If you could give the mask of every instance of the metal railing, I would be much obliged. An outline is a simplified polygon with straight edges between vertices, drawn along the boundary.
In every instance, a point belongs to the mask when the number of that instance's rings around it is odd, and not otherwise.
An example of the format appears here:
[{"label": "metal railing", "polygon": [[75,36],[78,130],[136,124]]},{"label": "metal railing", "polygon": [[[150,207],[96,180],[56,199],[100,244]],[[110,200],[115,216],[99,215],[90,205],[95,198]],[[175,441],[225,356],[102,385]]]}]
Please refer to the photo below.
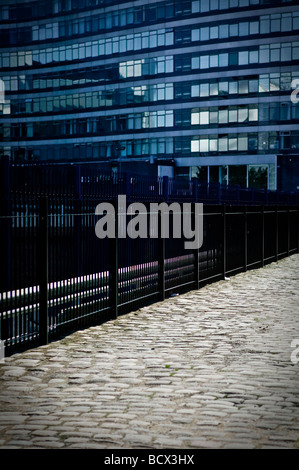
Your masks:
[{"label": "metal railing", "polygon": [[95,213],[96,200],[91,200],[83,212],[75,212],[75,204],[59,206],[56,198],[42,197],[35,205],[39,212],[30,215],[24,212],[14,216],[0,217],[1,228],[0,317],[0,337],[5,345],[6,353],[36,344],[44,344],[58,336],[85,326],[108,320],[128,311],[177,293],[198,288],[202,285],[248,269],[261,267],[268,263],[298,252],[298,220],[299,208],[292,206],[204,206],[203,223],[203,246],[198,250],[186,250],[181,239],[168,238],[122,239],[117,238],[98,239],[94,233],[97,220]]},{"label": "metal railing", "polygon": [[[240,199],[230,203],[213,204],[214,199],[202,200],[197,187],[194,192],[194,183],[188,183],[189,193],[181,194],[182,185],[173,184],[170,192],[167,180],[137,179],[133,188],[132,178],[107,175],[94,174],[89,181],[83,181],[85,177],[75,166],[71,171],[72,190],[62,185],[59,190],[47,183],[42,191],[13,186],[2,174],[0,225],[0,339],[4,342],[6,354],[47,342],[77,329],[102,322],[155,301],[162,300],[176,293],[184,292],[248,269],[256,268],[298,252],[299,248],[299,204],[260,203],[242,204]],[[127,195],[126,208],[133,201],[142,201],[149,214],[151,202],[176,201],[180,206],[189,201],[193,210],[198,201],[203,202],[203,243],[200,249],[185,250],[184,239],[176,239],[171,232],[169,237],[121,238],[118,234],[113,238],[98,239],[94,229],[99,218],[95,210],[100,201],[109,201],[114,207],[114,221],[118,220],[117,197],[120,193]],[[150,183],[151,193],[141,193]],[[170,228],[175,214],[170,214]],[[148,235],[151,229],[148,225]]]},{"label": "metal railing", "polygon": [[168,177],[156,177],[141,175],[135,175],[129,172],[121,173],[105,172],[99,165],[83,164],[10,164],[8,158],[3,158],[0,162],[0,180],[2,192],[8,194],[28,194],[43,195],[56,194],[83,197],[97,197],[103,200],[115,199],[120,194],[125,194],[133,200],[183,200],[198,201],[208,204],[229,204],[254,205],[258,204],[265,205],[299,205],[299,190],[291,192],[242,187],[237,185],[231,186],[216,183],[204,184],[194,177],[191,181],[172,179]]}]

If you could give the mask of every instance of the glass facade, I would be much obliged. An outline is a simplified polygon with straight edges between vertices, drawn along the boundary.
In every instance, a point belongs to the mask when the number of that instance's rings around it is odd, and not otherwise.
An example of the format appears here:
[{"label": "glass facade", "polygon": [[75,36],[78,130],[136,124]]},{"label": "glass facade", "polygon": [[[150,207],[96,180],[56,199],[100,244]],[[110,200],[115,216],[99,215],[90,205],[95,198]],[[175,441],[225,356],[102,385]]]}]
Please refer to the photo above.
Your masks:
[{"label": "glass facade", "polygon": [[9,155],[12,161],[94,161],[106,163],[114,160],[131,161],[161,158],[174,162],[177,177],[197,177],[204,181],[276,189],[277,154],[293,154],[299,152],[299,104],[290,99],[295,81],[299,79],[299,6],[296,0],[269,1],[265,0],[174,0],[150,2],[146,1],[82,0],[36,0],[26,1],[4,0],[0,8],[0,84],[0,154]]}]

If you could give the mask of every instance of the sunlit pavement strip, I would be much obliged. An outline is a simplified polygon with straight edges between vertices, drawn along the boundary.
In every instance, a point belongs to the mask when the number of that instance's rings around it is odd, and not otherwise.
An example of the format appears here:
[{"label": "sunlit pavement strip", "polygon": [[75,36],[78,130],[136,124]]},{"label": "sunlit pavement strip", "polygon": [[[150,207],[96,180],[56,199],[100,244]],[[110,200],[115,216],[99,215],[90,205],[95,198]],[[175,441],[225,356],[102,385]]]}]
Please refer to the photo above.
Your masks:
[{"label": "sunlit pavement strip", "polygon": [[299,361],[299,284],[299,254],[262,268],[240,274],[231,278],[141,309],[99,326],[77,332],[59,341],[9,357],[0,366],[0,448],[62,448],[135,449],[139,448],[164,449],[237,448],[299,448]]}]

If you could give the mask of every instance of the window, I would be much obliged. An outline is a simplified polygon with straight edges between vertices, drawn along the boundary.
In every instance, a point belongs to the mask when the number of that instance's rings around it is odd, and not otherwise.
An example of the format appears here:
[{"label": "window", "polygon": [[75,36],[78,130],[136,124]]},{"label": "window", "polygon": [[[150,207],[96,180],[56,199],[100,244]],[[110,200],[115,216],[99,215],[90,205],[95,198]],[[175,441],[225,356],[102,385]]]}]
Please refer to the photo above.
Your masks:
[{"label": "window", "polygon": [[165,119],[166,117],[165,122],[165,126],[168,127],[173,127],[174,123],[173,111],[167,111],[166,114]]},{"label": "window", "polygon": [[200,85],[200,97],[205,97],[209,96],[209,84],[207,83],[205,83]]},{"label": "window", "polygon": [[210,58],[210,66],[211,68],[216,67],[218,67],[218,55],[211,55]]},{"label": "window", "polygon": [[230,37],[238,36],[239,34],[239,25],[237,24],[233,24],[231,25],[230,25],[229,29],[229,33]]},{"label": "window", "polygon": [[259,59],[259,52],[257,51],[250,51],[249,54],[249,60],[250,64],[258,63]]},{"label": "window", "polygon": [[280,84],[280,75],[278,74],[270,74],[270,91],[273,92],[279,91],[280,87],[279,82]]},{"label": "window", "polygon": [[191,96],[194,97],[199,97],[200,86],[198,85],[192,85],[191,88]]},{"label": "window", "polygon": [[256,35],[259,34],[259,22],[250,22],[250,33],[251,35],[256,34]]},{"label": "window", "polygon": [[227,38],[228,38],[229,34],[229,32],[228,25],[220,25],[219,28],[219,37],[220,39]]},{"label": "window", "polygon": [[210,30],[210,38],[211,40],[216,39],[218,39],[219,35],[219,30],[218,26],[214,26],[216,27],[211,27]]},{"label": "window", "polygon": [[200,39],[200,30],[198,29],[193,29],[191,35],[191,40],[194,41],[199,41]]},{"label": "window", "polygon": [[217,138],[210,138],[209,145],[210,143],[210,152],[217,152],[218,150],[218,142]]},{"label": "window", "polygon": [[280,117],[280,108],[279,103],[271,103],[270,106],[270,120],[273,121],[279,121]]},{"label": "window", "polygon": [[271,15],[271,32],[279,32],[280,30],[280,19],[281,15],[279,14],[273,14],[275,15]]},{"label": "window", "polygon": [[245,36],[249,35],[249,23],[247,22],[241,22],[239,26],[239,36]]},{"label": "window", "polygon": [[200,69],[205,69],[209,68],[209,56],[201,56],[200,59]]},{"label": "window", "polygon": [[248,94],[248,80],[240,80],[239,83],[239,93],[242,94]]},{"label": "window", "polygon": [[215,112],[212,107],[211,109],[210,114],[210,123],[211,125],[216,124],[218,124],[218,109],[216,108]]},{"label": "window", "polygon": [[219,140],[218,145],[219,143],[219,152],[227,152],[228,148],[228,140],[227,136],[222,136],[224,137],[220,137]]},{"label": "window", "polygon": [[248,137],[246,136],[241,136],[241,134],[238,138],[238,150],[241,151],[247,151],[248,149]]},{"label": "window", "polygon": [[165,89],[164,84],[158,84],[157,86],[158,96],[158,100],[164,100],[165,98]]},{"label": "window", "polygon": [[293,56],[292,59],[295,60],[299,60],[299,42],[294,42],[293,45],[293,53],[292,51]]},{"label": "window", "polygon": [[173,84],[166,84],[165,97],[166,100],[172,100],[173,98]]},{"label": "window", "polygon": [[217,10],[218,8],[218,0],[210,0],[210,10]]},{"label": "window", "polygon": [[200,114],[200,125],[208,125],[209,123],[209,111],[201,111]]},{"label": "window", "polygon": [[201,28],[200,31],[200,40],[203,41],[208,41],[209,39],[209,28],[207,27],[203,28]]},{"label": "window", "polygon": [[228,54],[226,53],[222,54],[220,54],[219,57],[219,67],[227,67],[228,65]]},{"label": "window", "polygon": [[192,13],[196,13],[200,12],[200,0],[194,0],[196,1],[192,1]]},{"label": "window", "polygon": [[239,65],[247,65],[248,63],[248,51],[243,51],[239,52]]},{"label": "window", "polygon": [[164,127],[165,125],[165,112],[163,111],[158,111],[157,116],[158,114],[157,126],[160,127]]},{"label": "window", "polygon": [[280,60],[280,49],[279,45],[275,44],[274,45],[270,45],[270,58],[271,62],[281,61]]},{"label": "window", "polygon": [[284,43],[286,44],[282,44],[281,51],[281,61],[291,61],[292,59],[292,47],[291,43]]},{"label": "window", "polygon": [[238,122],[240,123],[244,123],[248,122],[248,109],[246,108],[239,108],[238,115]]},{"label": "window", "polygon": [[259,55],[259,63],[265,63],[269,62],[270,58],[269,50],[269,46],[260,46]]},{"label": "window", "polygon": [[259,92],[261,93],[265,92],[269,92],[269,78],[270,77],[261,75],[259,81]]},{"label": "window", "polygon": [[281,103],[280,112],[280,119],[283,121],[290,120],[291,116],[291,112],[290,114],[291,108],[290,103]]},{"label": "window", "polygon": [[237,151],[238,149],[238,142],[237,137],[234,137],[230,136],[229,139],[229,151]]},{"label": "window", "polygon": [[228,121],[228,110],[226,109],[220,109],[219,112],[219,124],[226,124]]},{"label": "window", "polygon": [[210,96],[218,96],[218,83],[211,83],[210,86]]},{"label": "window", "polygon": [[199,152],[199,140],[197,137],[196,141],[194,138],[191,142],[191,152]]},{"label": "window", "polygon": [[249,93],[258,93],[258,81],[257,79],[255,80],[249,80]]},{"label": "window", "polygon": [[191,68],[194,69],[199,69],[200,63],[200,58],[198,57],[192,57],[191,62]]},{"label": "window", "polygon": [[219,95],[224,96],[222,95],[227,95],[229,90],[229,86],[228,82],[219,82]]},{"label": "window", "polygon": [[173,71],[173,56],[166,56],[165,71],[165,73],[172,73]]},{"label": "window", "polygon": [[209,152],[209,140],[207,139],[201,138],[200,141],[200,152]]},{"label": "window", "polygon": [[232,66],[237,66],[238,64],[238,53],[234,52],[233,53],[229,53],[229,65]]},{"label": "window", "polygon": [[258,109],[253,107],[249,109],[249,121],[258,121]]},{"label": "window", "polygon": [[[292,29],[292,15],[290,14],[282,14],[281,25],[281,31],[283,32],[287,31],[291,31]],[[294,29],[296,29],[295,27]]]},{"label": "window", "polygon": [[238,118],[238,113],[237,109],[233,109],[229,111],[229,120],[230,124],[232,122],[237,122]]}]

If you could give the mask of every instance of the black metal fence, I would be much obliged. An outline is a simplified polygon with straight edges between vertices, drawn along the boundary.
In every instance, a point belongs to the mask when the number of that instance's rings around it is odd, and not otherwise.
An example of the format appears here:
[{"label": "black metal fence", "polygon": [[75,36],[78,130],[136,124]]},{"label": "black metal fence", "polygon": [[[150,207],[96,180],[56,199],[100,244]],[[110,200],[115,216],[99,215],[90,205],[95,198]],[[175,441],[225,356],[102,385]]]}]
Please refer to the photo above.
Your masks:
[{"label": "black metal fence", "polygon": [[[166,179],[130,178],[126,175],[85,174],[76,167],[68,168],[67,181],[63,181],[67,174],[61,170],[61,182],[58,175],[52,186],[48,183],[43,187],[43,179],[50,176],[38,168],[40,179],[30,181],[36,184],[36,190],[28,184],[31,178],[21,180],[22,168],[18,168],[20,183],[16,185],[7,168],[3,166],[0,226],[0,246],[1,254],[0,277],[0,339],[4,341],[6,354],[37,344],[43,344],[57,337],[83,327],[102,322],[139,307],[177,293],[198,288],[202,285],[248,269],[261,267],[265,264],[297,252],[299,248],[298,233],[299,205],[294,201],[288,204],[262,204],[258,203],[244,204],[237,198],[233,204],[215,204],[213,200],[201,199],[198,189],[194,190],[194,183],[190,183],[191,189],[178,184],[175,191],[168,188],[177,184]],[[111,204],[113,219],[118,229],[118,195],[126,195],[126,210],[133,200],[143,203],[147,216],[151,213],[151,202],[179,202],[179,214],[183,215],[183,204],[190,203],[189,209],[194,213],[195,203],[203,203],[203,245],[198,249],[186,250],[184,244],[185,238],[176,239],[171,228],[168,238],[152,235],[152,228],[149,221],[145,238],[123,237],[116,231],[116,237],[100,239],[96,236],[95,227],[100,218],[96,213],[96,206],[105,200]],[[172,228],[175,215],[170,212],[168,225]],[[126,224],[134,219],[134,215],[127,214],[125,220]],[[161,219],[157,229],[161,230]]]},{"label": "black metal fence", "polygon": [[273,205],[299,205],[299,190],[294,192],[274,191],[263,189],[241,187],[237,185],[229,186],[218,183],[202,184],[196,177],[190,181],[159,177],[155,178],[131,174],[128,172],[122,173],[104,172],[98,164],[9,164],[7,157],[0,161],[0,181],[3,192],[14,194],[34,194],[40,196],[44,194],[59,194],[74,196],[78,199],[92,197],[97,197],[103,200],[115,199],[120,194],[125,194],[132,200],[182,200],[199,201],[209,204],[214,204]]}]

